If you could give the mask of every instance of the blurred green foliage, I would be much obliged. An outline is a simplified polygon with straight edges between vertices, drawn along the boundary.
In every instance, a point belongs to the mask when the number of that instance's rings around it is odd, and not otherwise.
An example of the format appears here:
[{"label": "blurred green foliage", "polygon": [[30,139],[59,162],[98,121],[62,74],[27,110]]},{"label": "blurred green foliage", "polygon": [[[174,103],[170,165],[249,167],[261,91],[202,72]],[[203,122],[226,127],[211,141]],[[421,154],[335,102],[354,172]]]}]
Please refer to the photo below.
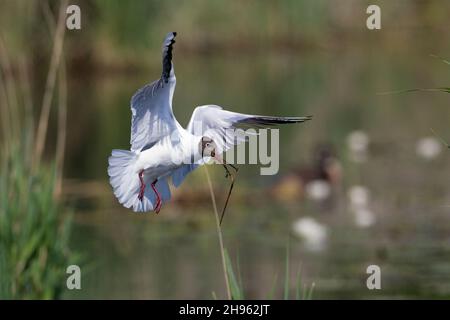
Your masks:
[{"label": "blurred green foliage", "polygon": [[1,162],[0,191],[0,299],[47,299],[58,298],[65,287],[66,277],[65,271],[69,263],[69,251],[68,246],[70,231],[71,219],[65,219],[66,215],[62,215],[64,209],[55,199],[53,193],[55,181],[55,171],[53,166],[42,165],[35,174],[31,173],[24,156],[23,150],[16,146],[14,151],[3,155]]},{"label": "blurred green foliage", "polygon": [[[69,251],[68,247],[70,234],[71,220],[70,215],[60,196],[60,188],[56,193],[57,177],[61,176],[61,169],[57,169],[57,156],[47,157],[48,161],[41,160],[33,153],[36,143],[34,110],[39,110],[39,102],[32,100],[33,89],[42,96],[41,88],[33,83],[28,68],[27,52],[21,52],[19,59],[16,54],[17,48],[24,44],[28,47],[30,40],[30,24],[33,5],[23,2],[8,2],[1,5],[7,8],[10,15],[23,15],[23,20],[14,28],[5,34],[2,24],[0,36],[0,117],[1,121],[0,150],[0,299],[51,299],[60,298],[66,285],[66,269],[70,264],[78,262],[77,255]],[[44,118],[41,123],[49,122]],[[3,22],[10,22],[8,17]]]}]

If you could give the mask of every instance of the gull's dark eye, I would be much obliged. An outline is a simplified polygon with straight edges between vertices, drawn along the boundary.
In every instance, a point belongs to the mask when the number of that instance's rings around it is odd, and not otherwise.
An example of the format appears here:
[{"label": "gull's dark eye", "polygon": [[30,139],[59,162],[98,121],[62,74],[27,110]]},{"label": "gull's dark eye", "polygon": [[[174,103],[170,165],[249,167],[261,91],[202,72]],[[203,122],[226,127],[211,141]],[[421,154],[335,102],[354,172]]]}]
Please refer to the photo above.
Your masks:
[{"label": "gull's dark eye", "polygon": [[207,144],[206,142],[206,147],[209,147],[210,145],[209,141]]}]

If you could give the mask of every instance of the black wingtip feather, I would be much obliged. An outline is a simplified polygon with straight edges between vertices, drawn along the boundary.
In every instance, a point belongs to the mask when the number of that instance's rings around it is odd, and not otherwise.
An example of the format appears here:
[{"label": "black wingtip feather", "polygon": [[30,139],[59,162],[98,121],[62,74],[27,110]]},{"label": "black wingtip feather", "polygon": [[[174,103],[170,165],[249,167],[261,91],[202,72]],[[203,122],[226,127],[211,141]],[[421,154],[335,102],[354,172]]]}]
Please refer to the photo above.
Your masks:
[{"label": "black wingtip feather", "polygon": [[239,123],[247,125],[268,126],[283,124],[298,123],[304,122],[312,119],[312,116],[296,117],[283,117],[261,116],[254,116],[256,117],[247,118],[240,121],[239,122]]},{"label": "black wingtip feather", "polygon": [[177,32],[169,32],[166,36],[163,43],[163,63],[162,80],[166,83],[167,83],[170,77],[170,73],[172,68],[172,57],[173,45],[175,42],[175,38],[177,34]]}]

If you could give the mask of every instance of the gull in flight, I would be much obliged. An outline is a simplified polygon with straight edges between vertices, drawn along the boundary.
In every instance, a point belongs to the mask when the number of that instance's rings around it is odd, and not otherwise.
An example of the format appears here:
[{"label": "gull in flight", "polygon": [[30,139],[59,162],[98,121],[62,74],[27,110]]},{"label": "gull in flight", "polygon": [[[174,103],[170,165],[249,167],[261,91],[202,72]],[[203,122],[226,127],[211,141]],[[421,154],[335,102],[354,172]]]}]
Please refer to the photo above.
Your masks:
[{"label": "gull in flight", "polygon": [[175,42],[176,32],[169,32],[163,42],[162,61],[162,75],[159,79],[139,89],[133,96],[131,100],[131,109],[132,113],[131,128],[130,151],[114,149],[109,159],[108,173],[114,193],[118,200],[124,207],[129,208],[136,212],[160,211],[162,204],[170,199],[171,195],[168,183],[169,178],[175,187],[179,186],[187,175],[198,167],[213,158],[224,166],[228,176],[232,176],[221,154],[233,146],[245,140],[232,130],[240,126],[263,127],[279,124],[304,122],[312,117],[281,117],[250,115],[227,111],[216,105],[206,105],[195,108],[187,127],[183,128],[176,119],[172,110],[172,100],[176,82],[172,57],[173,46]]}]

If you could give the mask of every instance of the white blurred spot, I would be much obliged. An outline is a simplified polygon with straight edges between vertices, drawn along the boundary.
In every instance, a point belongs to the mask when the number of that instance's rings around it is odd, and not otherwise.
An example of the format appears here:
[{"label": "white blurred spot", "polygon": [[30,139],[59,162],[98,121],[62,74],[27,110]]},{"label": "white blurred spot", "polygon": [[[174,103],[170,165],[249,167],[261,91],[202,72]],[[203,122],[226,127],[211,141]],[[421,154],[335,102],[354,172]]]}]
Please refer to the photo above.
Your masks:
[{"label": "white blurred spot", "polygon": [[355,208],[354,207],[353,212],[355,216],[355,222],[357,226],[364,228],[372,226],[375,222],[375,216],[373,212],[369,209],[364,207],[361,208]]},{"label": "white blurred spot", "polygon": [[441,144],[436,138],[432,137],[426,137],[419,140],[418,141],[416,145],[416,152],[418,156],[426,160],[431,160],[435,158],[440,154],[442,150],[442,146]]},{"label": "white blurred spot", "polygon": [[306,217],[305,218],[301,218],[294,222],[293,226],[293,230],[296,235],[304,239],[306,248],[312,251],[320,251],[325,248],[326,242],[328,235],[328,231],[326,227],[313,219],[314,218]]},{"label": "white blurred spot", "polygon": [[364,186],[362,186],[356,185],[351,187],[348,192],[348,196],[350,203],[351,206],[359,207],[366,206],[368,205],[370,196],[370,192],[368,188]]},{"label": "white blurred spot", "polygon": [[331,187],[329,183],[327,181],[323,180],[313,180],[306,185],[306,195],[309,199],[317,201],[322,201],[329,197],[331,193]]},{"label": "white blurred spot", "polygon": [[372,226],[376,220],[375,214],[371,211],[369,207],[370,197],[370,192],[368,188],[360,185],[356,185],[351,187],[348,191],[349,207],[350,211],[353,213],[354,217],[355,224],[359,227],[364,228]]},{"label": "white blurred spot", "polygon": [[355,162],[363,162],[367,160],[369,142],[370,142],[368,135],[363,131],[357,130],[350,133],[347,138],[347,147],[348,145],[350,159]]}]

